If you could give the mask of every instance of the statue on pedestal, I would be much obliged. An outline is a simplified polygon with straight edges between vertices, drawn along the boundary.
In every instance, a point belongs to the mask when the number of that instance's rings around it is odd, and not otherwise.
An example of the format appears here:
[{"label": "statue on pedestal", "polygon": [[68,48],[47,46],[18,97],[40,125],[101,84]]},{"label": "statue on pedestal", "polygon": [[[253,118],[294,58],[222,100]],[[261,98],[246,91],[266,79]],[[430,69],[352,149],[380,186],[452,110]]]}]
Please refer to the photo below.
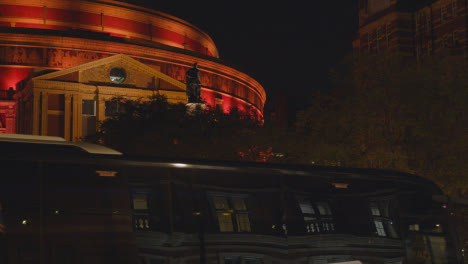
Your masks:
[{"label": "statue on pedestal", "polygon": [[10,87],[8,91],[7,92],[7,99],[9,100],[13,100],[14,98],[15,92],[13,88],[14,87]]},{"label": "statue on pedestal", "polygon": [[198,63],[194,63],[193,68],[189,69],[186,73],[186,89],[187,99],[188,103],[202,103],[201,97],[201,93],[200,88],[201,90],[200,72],[197,67],[198,67]]}]

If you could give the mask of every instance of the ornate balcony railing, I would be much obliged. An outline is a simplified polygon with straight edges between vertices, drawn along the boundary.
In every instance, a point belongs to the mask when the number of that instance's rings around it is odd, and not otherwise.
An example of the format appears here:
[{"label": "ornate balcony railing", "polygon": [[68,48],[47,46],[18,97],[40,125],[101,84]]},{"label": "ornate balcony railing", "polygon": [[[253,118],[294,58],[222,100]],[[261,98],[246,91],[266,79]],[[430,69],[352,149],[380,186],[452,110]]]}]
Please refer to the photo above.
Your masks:
[{"label": "ornate balcony railing", "polygon": [[149,214],[134,214],[133,217],[133,225],[135,230],[151,230]]},{"label": "ornate balcony railing", "polygon": [[14,91],[2,90],[0,90],[0,100],[14,100]]},{"label": "ornate balcony railing", "polygon": [[334,232],[334,226],[333,222],[329,221],[313,221],[309,222],[306,222],[306,229],[308,234],[311,233],[325,233]]}]

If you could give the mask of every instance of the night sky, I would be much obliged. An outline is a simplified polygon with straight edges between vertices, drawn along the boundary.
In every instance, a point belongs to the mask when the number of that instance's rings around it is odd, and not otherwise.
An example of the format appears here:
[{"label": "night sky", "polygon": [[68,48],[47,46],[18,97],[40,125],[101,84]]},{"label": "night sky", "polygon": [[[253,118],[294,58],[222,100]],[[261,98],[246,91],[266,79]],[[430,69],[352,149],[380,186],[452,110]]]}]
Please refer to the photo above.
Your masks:
[{"label": "night sky", "polygon": [[293,109],[300,109],[316,89],[329,89],[328,71],[334,64],[351,51],[351,44],[352,36],[357,32],[357,0],[320,1],[246,1],[169,1],[131,0],[129,2],[145,5],[157,10],[170,14],[194,24],[212,37],[220,53],[220,58],[237,66],[241,70],[250,75],[260,82],[267,92],[267,103],[266,110],[272,109],[277,94],[288,97],[288,108]]}]

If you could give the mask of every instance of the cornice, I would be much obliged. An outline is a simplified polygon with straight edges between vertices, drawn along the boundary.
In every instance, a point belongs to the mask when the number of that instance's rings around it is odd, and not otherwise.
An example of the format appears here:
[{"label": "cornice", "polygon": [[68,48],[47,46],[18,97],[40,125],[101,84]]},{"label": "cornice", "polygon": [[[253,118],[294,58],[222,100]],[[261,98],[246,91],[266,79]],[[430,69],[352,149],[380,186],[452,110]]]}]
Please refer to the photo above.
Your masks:
[{"label": "cornice", "polygon": [[207,47],[212,52],[215,57],[219,57],[219,53],[214,42],[209,35],[197,27],[183,20],[167,14],[158,11],[120,2],[105,0],[96,1],[92,0],[89,1],[79,0],[15,0],[13,3],[8,0],[0,0],[0,4],[10,5],[24,6],[37,7],[44,8],[42,7],[61,9],[67,11],[75,11],[99,14],[103,13],[105,15],[120,18],[142,23],[149,24],[175,32],[183,36],[185,35],[189,38],[194,40]]},{"label": "cornice", "polygon": [[[34,93],[43,92],[65,94],[80,94],[84,96],[92,95],[93,97],[97,95],[106,98],[111,98],[117,96],[125,96],[126,98],[141,99],[145,100],[147,99],[156,92],[151,90],[134,88],[129,88],[105,86],[98,86],[86,84],[47,80],[33,80],[33,88],[28,91],[23,90],[19,93],[24,94],[34,92]],[[186,102],[185,91],[180,91],[158,90],[161,92],[167,97],[169,101]]]},{"label": "cornice", "polygon": [[79,91],[80,85],[79,83],[62,82],[60,81],[43,80],[33,79],[32,82],[32,88],[35,89],[45,89],[63,91]]},{"label": "cornice", "polygon": [[377,19],[363,25],[359,28],[359,34],[366,33],[370,30],[374,30],[377,25],[380,25],[389,23],[394,21],[398,19],[411,19],[411,13],[402,12],[398,11],[394,11],[394,12],[389,13]]},{"label": "cornice", "polygon": [[[132,37],[138,39],[155,42],[174,47],[181,48],[185,47],[180,43],[152,36],[141,34],[135,32],[117,28],[106,26],[104,33],[113,33],[127,36]],[[102,28],[100,25],[78,24],[79,23],[64,22],[53,20],[47,20],[47,25],[52,26],[57,26],[73,28],[78,28],[98,32],[102,30]],[[0,17],[0,22],[13,23],[21,23],[42,24],[44,19],[34,18],[26,18],[4,17]]]},{"label": "cornice", "polygon": [[151,76],[154,76],[163,80],[180,88],[185,91],[186,89],[185,84],[168,76],[142,63],[123,54],[118,54],[113,56],[86,63],[55,72],[50,73],[32,78],[34,80],[44,80],[51,79],[71,73],[91,69],[103,65],[119,61],[121,61],[137,67],[138,70]]},{"label": "cornice", "polygon": [[201,90],[204,90],[212,92],[213,91],[217,91],[215,92],[226,96],[231,97],[237,100],[247,104],[253,107],[254,108],[261,114],[262,112],[254,103],[249,101],[249,100],[233,95],[230,94],[220,90],[211,88],[206,88],[202,87]]}]

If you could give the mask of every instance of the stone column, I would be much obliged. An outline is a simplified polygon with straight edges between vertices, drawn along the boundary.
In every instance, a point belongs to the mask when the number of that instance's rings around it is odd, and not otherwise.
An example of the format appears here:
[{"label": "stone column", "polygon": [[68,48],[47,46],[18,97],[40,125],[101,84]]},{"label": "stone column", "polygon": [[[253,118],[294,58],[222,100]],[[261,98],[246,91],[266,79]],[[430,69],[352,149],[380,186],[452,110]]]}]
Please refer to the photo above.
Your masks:
[{"label": "stone column", "polygon": [[24,107],[23,103],[23,99],[20,97],[19,96],[16,100],[16,104],[15,115],[17,118],[19,122],[16,122],[16,119],[15,122],[15,133],[20,133],[20,134],[24,133],[23,128],[22,130],[23,124],[24,115],[23,113],[24,109],[22,108]]},{"label": "stone column", "polygon": [[82,130],[82,102],[80,94],[73,94],[73,112],[72,117],[73,115],[72,122],[72,126],[73,130],[72,135],[72,141],[79,141],[81,137],[82,133],[81,128]]},{"label": "stone column", "polygon": [[64,97],[65,97],[64,101],[65,103],[64,108],[65,106],[64,113],[64,138],[68,141],[72,140],[71,139],[71,94],[65,94]]},{"label": "stone column", "polygon": [[40,135],[45,136],[47,136],[47,131],[48,121],[47,123],[48,115],[48,93],[46,92],[42,92],[41,109],[41,131]]},{"label": "stone column", "polygon": [[33,95],[33,119],[33,135],[39,135],[40,123],[39,124],[40,118],[40,92],[34,92]]},{"label": "stone column", "polygon": [[105,99],[99,96],[98,95],[97,106],[97,114],[96,112],[97,121],[98,123],[104,121],[105,119]]}]

